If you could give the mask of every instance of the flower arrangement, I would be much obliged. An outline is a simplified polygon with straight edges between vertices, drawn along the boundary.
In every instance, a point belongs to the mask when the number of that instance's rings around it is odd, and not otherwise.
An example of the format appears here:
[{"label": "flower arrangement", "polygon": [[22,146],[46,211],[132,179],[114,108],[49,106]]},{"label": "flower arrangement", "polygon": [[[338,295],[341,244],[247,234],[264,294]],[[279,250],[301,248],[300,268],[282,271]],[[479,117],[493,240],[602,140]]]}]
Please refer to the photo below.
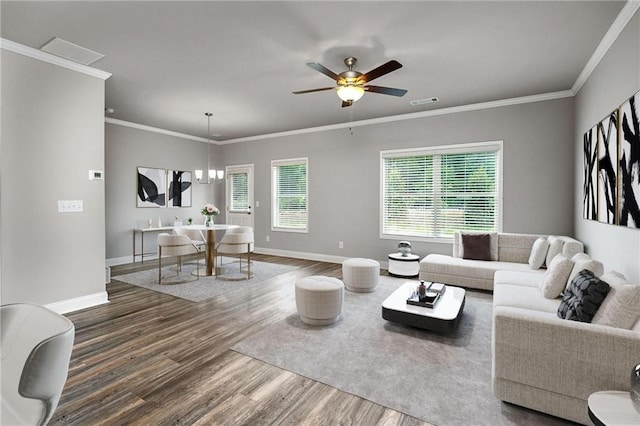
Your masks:
[{"label": "flower arrangement", "polygon": [[201,213],[207,217],[214,216],[220,213],[220,211],[217,207],[212,204],[207,204],[202,208]]}]

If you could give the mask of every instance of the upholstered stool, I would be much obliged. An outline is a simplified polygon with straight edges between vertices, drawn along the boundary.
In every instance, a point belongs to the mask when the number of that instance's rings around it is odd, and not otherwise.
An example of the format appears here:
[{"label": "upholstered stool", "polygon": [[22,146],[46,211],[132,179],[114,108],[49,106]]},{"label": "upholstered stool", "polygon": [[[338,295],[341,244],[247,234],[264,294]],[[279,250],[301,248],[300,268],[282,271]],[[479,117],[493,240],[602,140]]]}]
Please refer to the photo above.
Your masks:
[{"label": "upholstered stool", "polygon": [[347,290],[355,292],[373,292],[378,283],[380,272],[380,264],[376,260],[361,258],[352,258],[344,261],[342,265],[342,270],[343,280]]},{"label": "upholstered stool", "polygon": [[302,322],[312,325],[329,325],[335,323],[339,318],[342,307],[344,295],[344,286],[343,282],[336,278],[321,276],[312,276],[303,278],[296,282],[295,286],[296,306]]}]

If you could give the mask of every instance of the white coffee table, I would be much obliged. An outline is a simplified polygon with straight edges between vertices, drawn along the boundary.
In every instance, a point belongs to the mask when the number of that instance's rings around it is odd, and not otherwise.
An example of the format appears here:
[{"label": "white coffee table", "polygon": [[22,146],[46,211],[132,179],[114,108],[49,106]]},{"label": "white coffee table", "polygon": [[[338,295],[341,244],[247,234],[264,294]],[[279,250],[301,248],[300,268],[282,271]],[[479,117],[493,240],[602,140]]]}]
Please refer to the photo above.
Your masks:
[{"label": "white coffee table", "polygon": [[465,289],[447,285],[446,291],[441,297],[434,308],[429,308],[407,304],[406,300],[409,298],[418,285],[419,281],[408,281],[392,293],[382,304],[382,317],[387,320],[400,323],[419,328],[441,332],[451,332],[456,329],[464,307],[465,301]]}]

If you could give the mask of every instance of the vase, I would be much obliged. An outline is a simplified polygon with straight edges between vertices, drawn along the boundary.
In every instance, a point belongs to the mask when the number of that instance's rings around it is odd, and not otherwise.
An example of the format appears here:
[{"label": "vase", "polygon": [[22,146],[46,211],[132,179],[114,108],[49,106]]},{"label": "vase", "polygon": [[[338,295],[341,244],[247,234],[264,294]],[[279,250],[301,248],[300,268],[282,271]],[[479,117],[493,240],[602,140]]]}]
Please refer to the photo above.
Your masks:
[{"label": "vase", "polygon": [[631,388],[630,394],[633,405],[636,411],[640,414],[640,363],[632,369],[631,374],[630,380]]},{"label": "vase", "polygon": [[206,217],[205,226],[208,227],[212,227],[214,224],[214,220],[212,215],[210,215]]}]

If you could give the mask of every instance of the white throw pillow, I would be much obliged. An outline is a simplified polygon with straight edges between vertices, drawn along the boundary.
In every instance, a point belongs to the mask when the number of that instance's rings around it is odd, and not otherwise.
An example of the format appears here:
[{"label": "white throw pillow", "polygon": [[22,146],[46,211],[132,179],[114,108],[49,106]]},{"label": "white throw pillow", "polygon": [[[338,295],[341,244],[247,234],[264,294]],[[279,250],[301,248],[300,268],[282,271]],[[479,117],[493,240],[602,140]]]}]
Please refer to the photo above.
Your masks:
[{"label": "white throw pillow", "polygon": [[534,243],[532,247],[530,256],[528,262],[531,268],[536,270],[541,268],[545,262],[546,257],[549,246],[548,240],[543,237],[539,237]]},{"label": "white throw pillow", "polygon": [[581,270],[587,269],[591,271],[596,277],[600,278],[604,272],[604,268],[602,263],[600,261],[593,259],[588,255],[584,253],[579,253],[570,258],[574,263],[574,265],[568,280],[570,283],[574,276],[578,274]]},{"label": "white throw pillow", "polygon": [[609,284],[611,288],[605,299],[593,318],[592,323],[597,324],[625,329],[631,329],[640,317],[640,285],[633,284],[629,283],[621,273],[612,270],[600,278]]},{"label": "white throw pillow", "polygon": [[540,285],[544,298],[553,299],[557,298],[566,287],[568,278],[572,270],[573,264],[572,259],[567,259],[564,255],[560,254],[554,257],[543,276]]},{"label": "white throw pillow", "polygon": [[549,236],[548,238],[549,246],[546,257],[545,263],[548,269],[551,264],[554,257],[562,253],[564,241],[554,236]]}]

